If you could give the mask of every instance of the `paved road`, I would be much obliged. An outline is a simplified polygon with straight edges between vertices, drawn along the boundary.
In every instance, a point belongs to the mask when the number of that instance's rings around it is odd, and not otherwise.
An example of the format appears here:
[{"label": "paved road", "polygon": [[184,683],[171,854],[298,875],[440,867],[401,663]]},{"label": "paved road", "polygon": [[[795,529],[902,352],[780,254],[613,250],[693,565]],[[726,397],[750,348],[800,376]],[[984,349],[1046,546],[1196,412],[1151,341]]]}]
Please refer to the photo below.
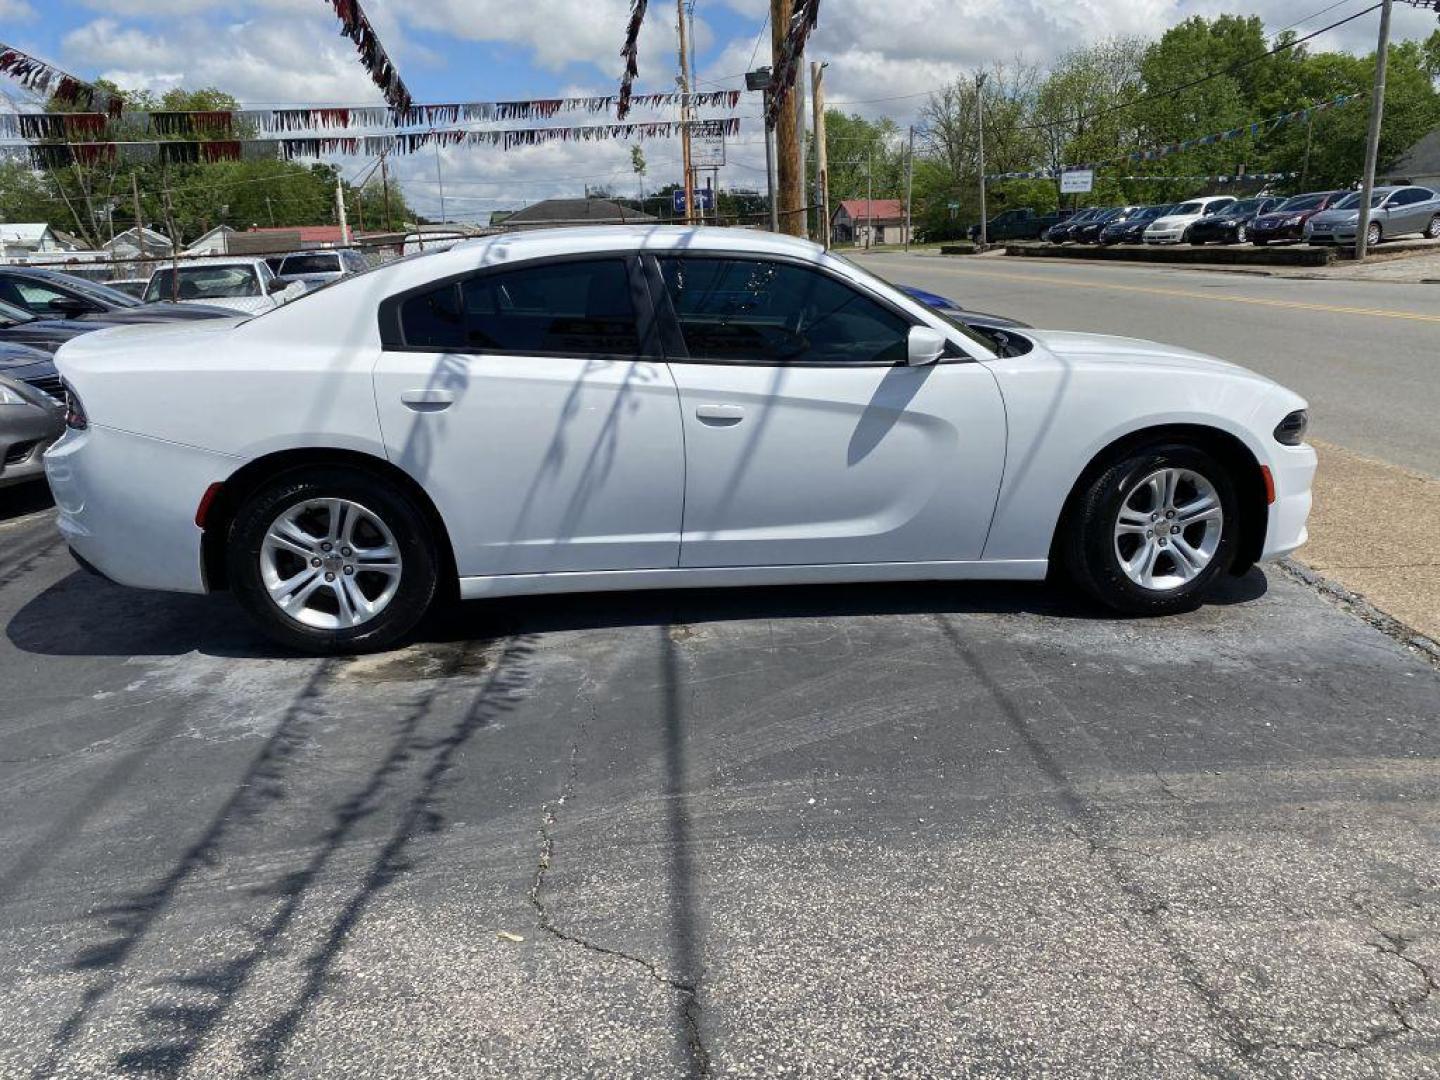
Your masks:
[{"label": "paved road", "polygon": [[1056,262],[1004,257],[951,258],[935,255],[877,254],[856,260],[894,282],[918,285],[949,296],[963,306],[1011,316],[1038,326],[1120,334],[1167,341],[1239,362],[1284,383],[1310,399],[1313,435],[1369,456],[1440,477],[1440,285],[1341,280],[1307,280],[1151,266]]},{"label": "paved road", "polygon": [[274,655],[227,600],[131,593],[74,571],[45,521],[28,516],[0,529],[0,1077],[294,1077],[709,1076],[1423,1078],[1440,1076],[1440,765],[1440,672],[1279,572],[1253,572],[1212,606],[1185,618],[1127,622],[1077,608],[1037,587],[922,586],[563,598],[469,607],[436,639],[387,657],[325,662]]}]

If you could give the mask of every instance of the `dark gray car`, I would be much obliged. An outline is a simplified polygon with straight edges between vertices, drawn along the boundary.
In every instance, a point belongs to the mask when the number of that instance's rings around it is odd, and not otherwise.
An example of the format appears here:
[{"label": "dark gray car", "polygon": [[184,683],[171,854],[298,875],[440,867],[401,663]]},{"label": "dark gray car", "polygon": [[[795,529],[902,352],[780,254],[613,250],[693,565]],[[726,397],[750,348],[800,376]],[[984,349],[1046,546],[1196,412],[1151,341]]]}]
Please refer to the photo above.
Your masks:
[{"label": "dark gray car", "polygon": [[0,374],[0,489],[24,481],[42,479],[44,475],[43,452],[64,432],[64,407],[60,402],[24,382]]},{"label": "dark gray car", "polygon": [[232,317],[236,312],[226,308],[164,302],[147,303],[117,289],[76,276],[35,267],[0,266],[0,300],[45,319],[58,318],[121,324]]},{"label": "dark gray car", "polygon": [[[1370,219],[1367,238],[1368,245],[1405,235],[1420,234],[1433,239],[1440,239],[1440,193],[1426,187],[1404,185],[1377,187],[1372,190]],[[1361,193],[1357,191],[1345,197],[1334,206],[1311,217],[1304,227],[1309,244],[1355,245],[1357,237]]]}]

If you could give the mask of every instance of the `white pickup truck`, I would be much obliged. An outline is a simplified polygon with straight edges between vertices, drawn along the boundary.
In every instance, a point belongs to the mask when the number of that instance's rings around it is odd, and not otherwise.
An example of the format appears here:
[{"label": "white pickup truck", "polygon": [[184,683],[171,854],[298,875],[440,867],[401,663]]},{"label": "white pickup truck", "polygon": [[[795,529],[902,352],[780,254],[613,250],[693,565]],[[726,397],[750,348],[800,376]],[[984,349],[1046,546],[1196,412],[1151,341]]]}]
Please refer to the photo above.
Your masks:
[{"label": "white pickup truck", "polygon": [[262,258],[226,257],[187,260],[160,266],[153,272],[142,297],[146,302],[173,301],[228,307],[245,314],[259,314],[273,309],[305,292],[304,284],[280,281]]}]

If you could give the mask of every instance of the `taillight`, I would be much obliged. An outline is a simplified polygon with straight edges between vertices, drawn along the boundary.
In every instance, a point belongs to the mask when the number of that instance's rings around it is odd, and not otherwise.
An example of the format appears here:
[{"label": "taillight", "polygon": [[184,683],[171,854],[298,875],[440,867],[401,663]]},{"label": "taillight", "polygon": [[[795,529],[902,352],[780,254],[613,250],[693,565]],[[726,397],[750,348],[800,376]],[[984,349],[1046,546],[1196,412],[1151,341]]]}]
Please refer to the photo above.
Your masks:
[{"label": "taillight", "polygon": [[65,405],[65,422],[67,427],[76,430],[85,430],[88,426],[88,421],[82,403],[72,387],[64,383]]}]

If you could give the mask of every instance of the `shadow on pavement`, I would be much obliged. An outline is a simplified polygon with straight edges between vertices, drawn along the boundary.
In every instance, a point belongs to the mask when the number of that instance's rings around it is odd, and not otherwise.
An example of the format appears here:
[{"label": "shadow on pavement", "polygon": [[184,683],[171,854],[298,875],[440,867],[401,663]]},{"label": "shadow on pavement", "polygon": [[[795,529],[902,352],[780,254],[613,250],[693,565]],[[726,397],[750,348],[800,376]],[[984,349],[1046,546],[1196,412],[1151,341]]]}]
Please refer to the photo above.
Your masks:
[{"label": "shadow on pavement", "polygon": [[[1028,614],[1084,620],[1125,618],[1063,588],[1034,583],[949,582],[910,582],[690,590],[656,590],[520,597],[458,603],[436,615],[421,632],[420,641],[460,641],[500,635],[615,627],[744,620],[910,614]],[[227,595],[199,596],[131,590],[77,570],[28,602],[12,617],[5,631],[13,646],[28,653],[64,656],[100,655],[111,656],[178,655],[194,651],[216,656],[265,658],[293,655],[266,640]],[[1251,602],[1267,593],[1268,582],[1262,569],[1253,568],[1243,576],[1222,578],[1206,602],[1220,606]]]},{"label": "shadow on pavement", "polygon": [[10,487],[0,488],[0,524],[34,513],[53,508],[54,504],[48,485],[43,481],[21,483]]}]

